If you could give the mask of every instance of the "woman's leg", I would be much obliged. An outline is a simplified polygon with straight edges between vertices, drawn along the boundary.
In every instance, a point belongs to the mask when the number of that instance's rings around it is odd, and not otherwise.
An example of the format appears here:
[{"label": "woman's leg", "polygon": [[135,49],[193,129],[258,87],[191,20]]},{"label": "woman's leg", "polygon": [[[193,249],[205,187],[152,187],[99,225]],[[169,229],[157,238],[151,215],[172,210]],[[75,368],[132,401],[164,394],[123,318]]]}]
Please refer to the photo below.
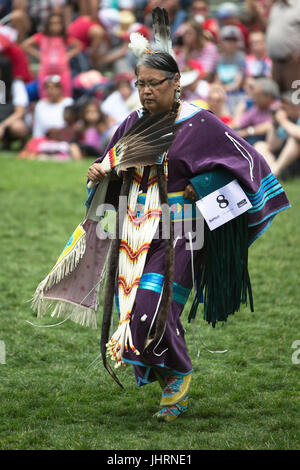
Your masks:
[{"label": "woman's leg", "polygon": [[294,137],[290,137],[281,152],[278,158],[271,167],[271,169],[276,177],[280,177],[283,171],[286,169],[300,157],[300,144]]}]

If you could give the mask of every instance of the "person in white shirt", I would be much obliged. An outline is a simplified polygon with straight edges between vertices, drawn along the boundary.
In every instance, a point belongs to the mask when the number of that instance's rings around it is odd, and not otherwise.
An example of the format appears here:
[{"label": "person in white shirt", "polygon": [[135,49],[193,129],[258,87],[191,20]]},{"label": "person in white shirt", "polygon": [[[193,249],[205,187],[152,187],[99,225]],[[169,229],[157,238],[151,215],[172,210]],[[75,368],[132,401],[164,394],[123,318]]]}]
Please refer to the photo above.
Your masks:
[{"label": "person in white shirt", "polygon": [[25,122],[25,115],[29,104],[29,100],[26,88],[22,80],[13,79],[13,74],[11,61],[6,57],[0,55],[0,138],[4,145],[8,145],[13,140],[25,140],[29,134],[29,129]]},{"label": "person in white shirt", "polygon": [[140,106],[138,91],[132,87],[132,77],[126,73],[118,74],[114,79],[116,84],[115,89],[103,102],[101,106],[101,111],[108,116],[114,119],[117,123],[121,123],[129,114],[132,111]]},{"label": "person in white shirt", "polygon": [[33,129],[32,133],[34,138],[46,136],[52,129],[62,129],[66,124],[64,118],[64,108],[73,104],[73,99],[69,97],[64,97],[63,95],[60,77],[57,74],[46,78],[44,86],[46,91],[47,98],[39,100],[35,108],[33,118]]}]

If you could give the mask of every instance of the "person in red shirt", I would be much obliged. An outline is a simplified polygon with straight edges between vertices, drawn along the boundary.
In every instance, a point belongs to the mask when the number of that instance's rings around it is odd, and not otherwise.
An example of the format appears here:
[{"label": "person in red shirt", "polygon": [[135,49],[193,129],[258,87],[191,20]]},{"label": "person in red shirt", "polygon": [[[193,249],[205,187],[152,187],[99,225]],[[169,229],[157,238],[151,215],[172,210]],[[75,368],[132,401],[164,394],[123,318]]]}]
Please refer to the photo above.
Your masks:
[{"label": "person in red shirt", "polygon": [[215,42],[218,42],[219,36],[219,28],[218,21],[214,18],[210,17],[210,12],[209,5],[207,0],[193,0],[191,6],[191,13],[194,18],[197,22],[200,22],[204,31],[207,35],[209,39]]},{"label": "person in red shirt", "polygon": [[83,46],[79,40],[67,36],[65,32],[64,20],[61,14],[53,14],[49,16],[44,32],[35,34],[26,40],[22,45],[25,51],[40,60],[40,65],[38,75],[39,83],[40,97],[45,97],[45,93],[44,82],[47,77],[53,75],[60,75],[64,96],[72,96],[72,88],[70,62],[71,58],[78,54],[82,50]]},{"label": "person in red shirt", "polygon": [[90,16],[80,16],[72,22],[69,26],[67,31],[69,36],[78,40],[83,44],[83,50],[84,52],[88,51],[91,60],[91,64],[93,67],[97,66],[99,49],[101,44],[108,41],[107,35],[104,27],[100,24],[99,20],[95,20]]},{"label": "person in red shirt", "polygon": [[24,83],[28,83],[35,79],[30,69],[29,64],[27,57],[25,53],[19,45],[14,43],[4,35],[1,32],[1,26],[0,29],[0,53],[9,59],[12,65],[13,78],[22,80]]}]

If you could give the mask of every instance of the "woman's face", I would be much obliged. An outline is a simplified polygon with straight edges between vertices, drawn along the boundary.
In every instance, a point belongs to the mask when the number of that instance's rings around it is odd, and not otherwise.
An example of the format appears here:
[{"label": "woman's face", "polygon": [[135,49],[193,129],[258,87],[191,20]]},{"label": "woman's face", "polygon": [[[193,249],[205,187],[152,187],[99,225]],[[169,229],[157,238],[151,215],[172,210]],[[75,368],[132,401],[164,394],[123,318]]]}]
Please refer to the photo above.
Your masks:
[{"label": "woman's face", "polygon": [[132,93],[132,89],[130,83],[127,82],[127,81],[123,81],[119,83],[118,88],[117,88],[121,95],[123,99],[123,100],[127,100],[131,95]]},{"label": "woman's face", "polygon": [[58,16],[54,16],[50,18],[48,27],[50,34],[54,36],[58,36],[62,34],[64,27],[64,25],[62,19]]},{"label": "woman's face", "polygon": [[84,115],[85,121],[89,124],[97,123],[99,121],[100,117],[100,112],[98,106],[94,104],[91,104],[86,107]]},{"label": "woman's face", "polygon": [[184,45],[192,47],[197,45],[198,38],[196,30],[190,25],[187,25],[184,30],[183,37],[183,41]]},{"label": "woman's face", "polygon": [[56,83],[48,82],[49,83],[45,83],[45,89],[46,95],[49,101],[52,102],[58,102],[62,97],[62,90],[61,85]]},{"label": "woman's face", "polygon": [[147,67],[142,65],[139,69],[137,80],[142,86],[138,86],[140,101],[144,108],[148,110],[152,115],[172,108],[175,98],[175,92],[179,85],[179,76],[175,76],[173,80],[169,81],[165,76],[164,72],[159,70]]}]

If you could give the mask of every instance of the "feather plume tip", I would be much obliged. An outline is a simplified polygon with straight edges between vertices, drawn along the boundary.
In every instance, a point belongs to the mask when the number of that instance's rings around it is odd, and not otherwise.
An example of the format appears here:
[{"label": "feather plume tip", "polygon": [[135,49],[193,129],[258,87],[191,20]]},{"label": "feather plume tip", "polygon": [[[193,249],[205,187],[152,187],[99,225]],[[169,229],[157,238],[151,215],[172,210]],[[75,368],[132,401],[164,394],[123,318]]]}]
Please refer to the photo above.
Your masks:
[{"label": "feather plume tip", "polygon": [[149,49],[149,42],[144,36],[139,33],[135,32],[134,32],[130,34],[130,40],[129,47],[133,53],[135,55],[140,58],[145,54],[147,49]]}]

